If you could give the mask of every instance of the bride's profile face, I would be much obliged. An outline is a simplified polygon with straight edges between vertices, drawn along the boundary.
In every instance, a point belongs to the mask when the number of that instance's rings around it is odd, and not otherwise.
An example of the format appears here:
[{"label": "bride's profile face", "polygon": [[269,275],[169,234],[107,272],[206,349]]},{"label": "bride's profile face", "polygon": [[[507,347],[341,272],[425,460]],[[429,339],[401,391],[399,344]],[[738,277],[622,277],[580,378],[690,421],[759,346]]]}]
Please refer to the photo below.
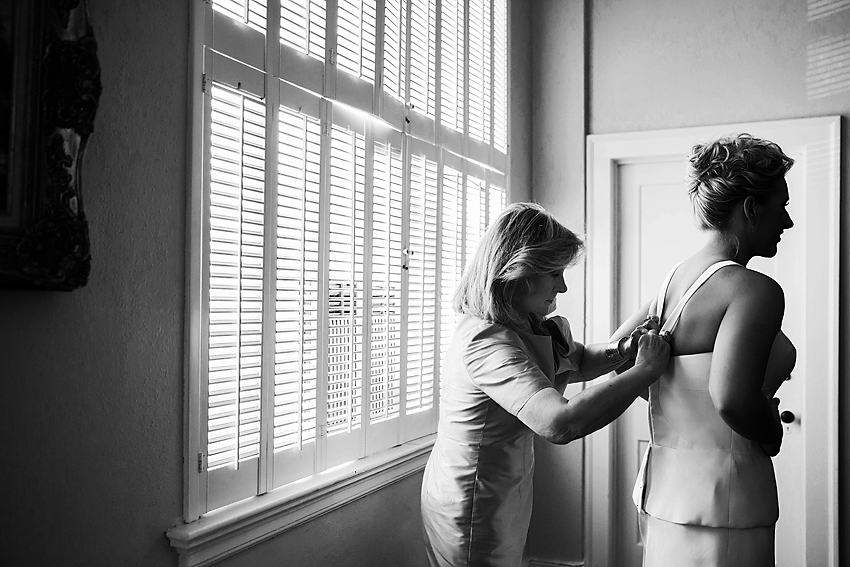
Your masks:
[{"label": "bride's profile face", "polygon": [[776,256],[778,244],[784,231],[795,226],[787,210],[789,202],[789,194],[787,183],[784,178],[777,181],[773,192],[760,202],[758,221],[755,227],[755,251],[758,256],[771,257]]}]

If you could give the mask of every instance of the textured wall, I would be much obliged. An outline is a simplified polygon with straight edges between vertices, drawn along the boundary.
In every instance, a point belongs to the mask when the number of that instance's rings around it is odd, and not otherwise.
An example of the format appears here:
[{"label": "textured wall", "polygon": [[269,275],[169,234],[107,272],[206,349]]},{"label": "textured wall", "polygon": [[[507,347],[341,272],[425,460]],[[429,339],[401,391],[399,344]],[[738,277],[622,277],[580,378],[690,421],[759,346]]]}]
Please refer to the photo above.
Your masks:
[{"label": "textured wall", "polygon": [[[89,0],[89,11],[98,43],[104,90],[84,166],[83,198],[91,229],[93,266],[88,286],[69,293],[0,290],[0,408],[3,456],[0,461],[3,489],[0,535],[0,556],[7,565],[118,566],[177,566],[177,557],[163,532],[182,517],[183,465],[183,330],[186,210],[186,103],[189,0],[155,0],[131,3],[108,0]],[[419,506],[420,473],[220,563],[224,565],[370,565],[425,565]],[[528,157],[528,84],[513,85],[520,115],[513,124],[512,141]],[[521,195],[529,190],[529,162],[525,158],[513,168],[512,178]]]},{"label": "textured wall", "polygon": [[96,0],[88,3],[99,49],[104,89],[83,170],[83,199],[91,230],[92,273],[87,287],[68,293],[0,290],[0,411],[3,421],[3,520],[1,555],[16,565],[176,565],[163,531],[182,513],[182,347],[185,144],[185,82],[188,4],[163,0],[132,4]]}]

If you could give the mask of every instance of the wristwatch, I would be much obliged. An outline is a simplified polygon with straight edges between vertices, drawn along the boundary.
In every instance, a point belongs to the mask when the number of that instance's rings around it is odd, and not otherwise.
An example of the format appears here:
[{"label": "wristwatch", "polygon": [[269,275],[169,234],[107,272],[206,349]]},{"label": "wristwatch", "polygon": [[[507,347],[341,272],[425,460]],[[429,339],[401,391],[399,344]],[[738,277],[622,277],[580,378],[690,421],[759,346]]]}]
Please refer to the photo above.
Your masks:
[{"label": "wristwatch", "polygon": [[624,342],[628,340],[628,336],[624,336],[615,342],[611,342],[605,350],[605,354],[611,364],[618,364],[624,361],[626,358],[622,353],[621,347]]}]

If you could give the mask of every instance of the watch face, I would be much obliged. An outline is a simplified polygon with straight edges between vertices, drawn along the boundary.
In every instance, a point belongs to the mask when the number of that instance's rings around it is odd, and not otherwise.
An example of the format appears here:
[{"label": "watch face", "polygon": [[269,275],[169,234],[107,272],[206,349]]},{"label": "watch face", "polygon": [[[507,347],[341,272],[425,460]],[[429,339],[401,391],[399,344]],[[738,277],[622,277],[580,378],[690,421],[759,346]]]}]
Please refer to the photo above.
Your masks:
[{"label": "watch face", "polygon": [[610,362],[614,363],[622,361],[624,357],[620,353],[618,344],[615,346],[608,347],[605,351],[605,353],[608,358]]}]

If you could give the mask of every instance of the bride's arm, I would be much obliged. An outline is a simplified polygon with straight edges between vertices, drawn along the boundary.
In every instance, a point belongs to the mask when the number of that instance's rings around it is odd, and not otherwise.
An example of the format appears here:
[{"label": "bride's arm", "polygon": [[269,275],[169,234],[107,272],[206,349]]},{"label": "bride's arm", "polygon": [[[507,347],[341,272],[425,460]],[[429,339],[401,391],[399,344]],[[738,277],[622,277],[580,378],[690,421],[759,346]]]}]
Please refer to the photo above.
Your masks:
[{"label": "bride's arm", "polygon": [[780,286],[770,278],[756,272],[741,270],[738,281],[729,282],[731,301],[725,312],[715,339],[709,382],[709,392],[716,409],[727,425],[743,437],[764,444],[769,454],[778,452],[783,432],[774,403],[763,395],[762,389],[771,349],[774,339],[779,331],[784,313],[784,295]]}]

